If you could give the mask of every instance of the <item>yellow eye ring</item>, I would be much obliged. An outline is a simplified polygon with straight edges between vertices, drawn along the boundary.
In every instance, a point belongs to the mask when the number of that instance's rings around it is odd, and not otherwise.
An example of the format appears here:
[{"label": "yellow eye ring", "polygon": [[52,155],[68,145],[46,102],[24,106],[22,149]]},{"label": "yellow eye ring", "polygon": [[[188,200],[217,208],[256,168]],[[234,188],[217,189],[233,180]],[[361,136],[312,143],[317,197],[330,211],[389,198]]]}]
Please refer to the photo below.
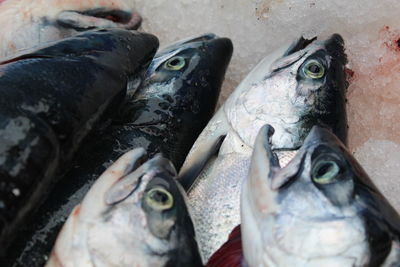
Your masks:
[{"label": "yellow eye ring", "polygon": [[174,202],[173,196],[168,191],[161,187],[157,187],[148,191],[145,196],[145,201],[148,206],[153,209],[158,211],[162,211],[170,209],[173,206]]},{"label": "yellow eye ring", "polygon": [[325,74],[325,68],[321,63],[316,60],[310,60],[304,65],[303,69],[302,69],[305,76],[312,79],[317,79],[322,78]]},{"label": "yellow eye ring", "polygon": [[169,70],[178,70],[182,69],[185,65],[186,63],[184,58],[180,56],[176,56],[171,58],[165,63],[165,68]]},{"label": "yellow eye ring", "polygon": [[340,167],[338,165],[335,161],[330,161],[320,160],[312,169],[312,177],[313,181],[319,184],[328,184],[332,182],[338,175],[340,171]]}]

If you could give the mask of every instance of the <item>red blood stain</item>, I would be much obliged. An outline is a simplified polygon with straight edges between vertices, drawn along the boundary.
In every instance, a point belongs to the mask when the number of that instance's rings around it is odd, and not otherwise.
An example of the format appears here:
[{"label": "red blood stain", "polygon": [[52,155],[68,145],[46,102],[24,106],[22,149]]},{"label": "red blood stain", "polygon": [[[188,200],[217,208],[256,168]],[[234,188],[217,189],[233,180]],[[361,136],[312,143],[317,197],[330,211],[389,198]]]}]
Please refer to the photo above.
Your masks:
[{"label": "red blood stain", "polygon": [[346,77],[349,82],[354,79],[355,73],[352,69],[346,67],[345,69]]},{"label": "red blood stain", "polygon": [[396,30],[392,30],[389,26],[386,25],[379,31],[380,37],[381,38],[383,39],[383,43],[385,47],[389,48],[391,50],[396,52],[400,52],[400,32]]},{"label": "red blood stain", "polygon": [[76,206],[73,211],[72,214],[72,216],[77,216],[80,212],[80,206]]}]

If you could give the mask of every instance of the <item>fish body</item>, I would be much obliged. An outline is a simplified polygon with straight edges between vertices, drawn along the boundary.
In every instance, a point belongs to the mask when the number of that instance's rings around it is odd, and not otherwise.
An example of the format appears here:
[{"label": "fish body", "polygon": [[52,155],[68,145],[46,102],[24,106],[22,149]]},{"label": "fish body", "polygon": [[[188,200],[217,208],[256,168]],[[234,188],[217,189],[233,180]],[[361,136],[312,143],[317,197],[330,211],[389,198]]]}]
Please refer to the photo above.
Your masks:
[{"label": "fish body", "polygon": [[143,147],[151,157],[160,151],[172,161],[175,166],[179,168],[192,145],[213,114],[220,90],[221,85],[232,53],[232,44],[230,40],[225,38],[219,38],[212,34],[208,34],[178,42],[159,51],[153,60],[136,92],[129,90],[127,101],[121,105],[122,109],[111,124],[87,139],[78,152],[74,162],[74,166],[56,186],[44,205],[40,208],[34,221],[20,232],[16,243],[9,249],[10,261],[16,266],[42,266],[53,245],[59,230],[74,206],[78,204],[100,174],[113,162],[124,153],[134,148]]},{"label": "fish body", "polygon": [[125,154],[108,169],[95,183],[85,197],[81,204],[73,210],[60,233],[46,267],[63,266],[196,266],[201,266],[201,261],[194,235],[194,230],[185,201],[184,192],[175,180],[176,172],[171,162],[159,154],[138,167],[139,163],[145,157],[145,151],[141,147]]},{"label": "fish body", "polygon": [[0,58],[13,55],[20,50],[28,49],[47,42],[59,40],[68,37],[73,36],[83,31],[98,28],[113,28],[136,29],[140,26],[141,18],[138,13],[133,10],[132,6],[128,1],[120,0],[111,0],[107,1],[95,0],[83,0],[79,1],[73,0],[6,0],[0,2],[0,24],[2,28],[0,35],[1,42],[0,47]]},{"label": "fish body", "polygon": [[325,41],[300,39],[288,48],[284,47],[263,59],[242,82],[227,100],[209,123],[197,140],[187,158],[180,172],[179,179],[188,193],[201,253],[204,263],[225,242],[232,229],[240,223],[240,199],[241,185],[247,174],[254,141],[259,129],[266,123],[273,125],[276,130],[272,142],[273,149],[278,152],[282,163],[288,162],[300,146],[313,125],[325,125],[330,128],[345,141],[346,137],[346,118],[344,93],[347,86],[344,67],[346,63],[343,39],[338,35],[334,35]]},{"label": "fish body", "polygon": [[0,163],[0,242],[3,252],[15,235],[15,231],[25,223],[29,213],[37,207],[58,175],[66,170],[66,166],[82,141],[96,123],[108,113],[113,112],[113,107],[123,101],[129,76],[139,73],[148,63],[157,49],[158,41],[156,37],[147,34],[115,29],[88,32],[54,43],[50,46],[18,57],[0,65]]},{"label": "fish body", "polygon": [[376,187],[352,155],[338,138],[328,130],[317,126],[313,128],[299,151],[289,164],[281,169],[269,143],[273,128],[268,125],[262,128],[256,141],[248,177],[244,183],[241,199],[242,239],[245,262],[250,266],[400,266],[400,217]]}]

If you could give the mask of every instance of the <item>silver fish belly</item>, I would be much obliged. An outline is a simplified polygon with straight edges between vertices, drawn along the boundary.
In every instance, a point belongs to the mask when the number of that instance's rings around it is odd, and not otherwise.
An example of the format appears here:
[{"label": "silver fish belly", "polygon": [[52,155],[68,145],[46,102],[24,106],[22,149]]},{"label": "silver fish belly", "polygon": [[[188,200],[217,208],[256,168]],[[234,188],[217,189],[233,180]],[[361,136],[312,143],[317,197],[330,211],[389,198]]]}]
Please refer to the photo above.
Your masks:
[{"label": "silver fish belly", "polygon": [[[188,194],[192,217],[195,223],[196,235],[203,261],[207,262],[214,252],[220,248],[227,240],[230,233],[234,227],[240,224],[240,201],[241,187],[244,180],[248,173],[250,162],[250,158],[248,154],[230,153],[212,160],[200,175],[193,188]],[[297,151],[280,151],[277,153],[281,166],[285,166],[295,155]]]}]

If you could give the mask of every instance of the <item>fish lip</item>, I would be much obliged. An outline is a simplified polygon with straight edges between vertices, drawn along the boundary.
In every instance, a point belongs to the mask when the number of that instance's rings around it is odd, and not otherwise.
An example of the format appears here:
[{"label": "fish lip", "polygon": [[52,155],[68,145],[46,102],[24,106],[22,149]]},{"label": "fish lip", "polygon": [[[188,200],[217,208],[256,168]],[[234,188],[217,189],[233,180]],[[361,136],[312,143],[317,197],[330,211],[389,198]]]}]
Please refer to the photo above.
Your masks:
[{"label": "fish lip", "polygon": [[152,64],[148,71],[158,68],[162,64],[166,58],[170,58],[184,50],[191,48],[197,49],[203,46],[206,50],[213,51],[218,51],[222,53],[215,52],[215,55],[223,57],[222,55],[225,53],[232,53],[233,47],[232,41],[228,38],[223,37],[219,37],[211,32],[204,34],[182,40],[176,42],[172,44],[160,49],[155,56]]},{"label": "fish lip", "polygon": [[[113,23],[117,27],[129,30],[136,30],[140,27],[142,22],[142,18],[137,12],[118,9],[96,8],[83,11],[70,10],[66,10],[60,13],[67,12],[75,13],[95,20],[93,22],[97,20],[107,20]],[[57,19],[57,23],[64,27],[74,29],[78,31],[84,31],[98,28],[102,28],[95,25],[95,22],[91,27],[85,26],[80,27],[78,24],[70,23]]]},{"label": "fish lip", "polygon": [[298,40],[291,45],[285,53],[284,56],[288,56],[297,52],[303,50],[315,41],[317,40],[317,36],[313,37],[310,39],[304,38],[302,35]]},{"label": "fish lip", "polygon": [[175,42],[172,44],[165,47],[161,48],[159,53],[157,53],[156,57],[165,54],[167,54],[173,51],[178,50],[182,50],[193,45],[201,43],[206,43],[213,40],[220,39],[218,36],[212,33],[208,33],[204,34],[192,37]]}]

